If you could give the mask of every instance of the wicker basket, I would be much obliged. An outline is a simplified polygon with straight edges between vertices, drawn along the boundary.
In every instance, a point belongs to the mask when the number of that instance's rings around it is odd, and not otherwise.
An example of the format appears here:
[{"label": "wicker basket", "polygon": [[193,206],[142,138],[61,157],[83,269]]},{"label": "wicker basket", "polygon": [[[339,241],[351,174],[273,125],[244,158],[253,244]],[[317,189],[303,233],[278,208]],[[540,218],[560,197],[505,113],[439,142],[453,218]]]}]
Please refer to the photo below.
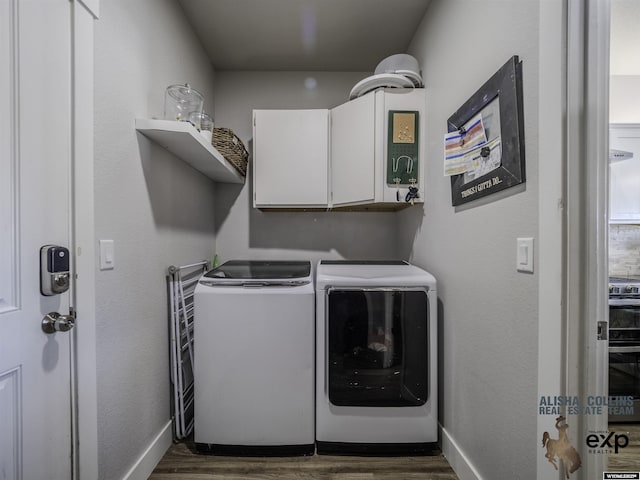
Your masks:
[{"label": "wicker basket", "polygon": [[246,176],[247,164],[249,154],[244,146],[242,141],[235,135],[231,129],[225,128],[214,128],[213,131],[212,144],[224,157],[228,161],[243,175]]}]

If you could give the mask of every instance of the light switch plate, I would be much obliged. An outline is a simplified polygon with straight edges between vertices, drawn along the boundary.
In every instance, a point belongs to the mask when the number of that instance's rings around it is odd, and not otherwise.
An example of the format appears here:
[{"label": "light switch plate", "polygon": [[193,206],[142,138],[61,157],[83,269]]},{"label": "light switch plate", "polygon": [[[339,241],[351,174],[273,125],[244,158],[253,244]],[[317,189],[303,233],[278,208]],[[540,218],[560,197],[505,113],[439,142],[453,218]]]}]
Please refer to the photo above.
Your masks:
[{"label": "light switch plate", "polygon": [[114,269],[115,265],[115,260],[114,241],[109,239],[110,240],[99,240],[100,269],[101,270],[109,270]]},{"label": "light switch plate", "polygon": [[517,271],[529,273],[533,273],[534,269],[533,265],[534,257],[534,239],[530,237],[525,238],[517,238],[516,267]]}]

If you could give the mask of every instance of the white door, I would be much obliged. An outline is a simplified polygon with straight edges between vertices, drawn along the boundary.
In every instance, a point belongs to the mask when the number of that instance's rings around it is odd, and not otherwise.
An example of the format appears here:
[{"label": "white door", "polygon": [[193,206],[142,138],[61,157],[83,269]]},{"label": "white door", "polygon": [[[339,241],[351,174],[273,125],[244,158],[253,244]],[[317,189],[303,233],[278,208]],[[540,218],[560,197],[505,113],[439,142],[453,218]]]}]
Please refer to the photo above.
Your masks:
[{"label": "white door", "polygon": [[254,146],[253,153],[254,207],[292,207],[296,208],[311,207],[326,207],[328,203],[328,122],[329,112],[325,109],[314,110],[254,110]]},{"label": "white door", "polygon": [[341,105],[331,110],[331,180],[332,204],[336,206],[373,202],[375,198],[375,148],[376,142],[375,133],[375,94],[371,93]]},{"label": "white door", "polygon": [[67,479],[71,477],[71,428],[70,335],[67,331],[47,334],[42,329],[42,318],[49,312],[69,313],[70,293],[45,297],[40,292],[40,247],[49,243],[70,248],[70,186],[71,104],[70,100],[71,4],[68,0],[1,0],[0,5],[0,175],[0,478],[14,480]]}]

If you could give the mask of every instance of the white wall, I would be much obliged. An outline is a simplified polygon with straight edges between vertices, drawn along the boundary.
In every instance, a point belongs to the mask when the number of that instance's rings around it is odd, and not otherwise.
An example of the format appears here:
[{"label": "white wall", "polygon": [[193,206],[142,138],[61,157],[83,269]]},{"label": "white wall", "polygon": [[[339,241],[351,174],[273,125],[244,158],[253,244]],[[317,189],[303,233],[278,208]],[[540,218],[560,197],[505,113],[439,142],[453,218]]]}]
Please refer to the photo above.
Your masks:
[{"label": "white wall", "polygon": [[640,75],[610,75],[610,123],[640,123]]},{"label": "white wall", "polygon": [[[316,260],[323,258],[375,259],[399,258],[396,241],[396,217],[393,213],[313,212],[262,212],[252,208],[252,187],[250,176],[243,187],[231,185],[220,186],[216,191],[216,211],[217,251],[222,261],[234,258],[296,258]],[[215,126],[230,128],[239,136],[250,151],[252,147],[252,109],[285,109],[332,108],[347,101],[350,90],[357,82],[371,73],[359,72],[217,72],[215,91]],[[314,78],[316,87],[312,89],[305,88],[305,79]],[[313,182],[313,177],[298,181]]]},{"label": "white wall", "polygon": [[640,3],[634,0],[611,0],[611,27],[610,52],[610,123],[640,123],[640,33],[637,27],[640,16]]},{"label": "white wall", "polygon": [[[432,272],[438,280],[438,295],[441,302],[440,323],[441,422],[445,432],[445,452],[464,479],[476,475],[484,479],[534,478],[540,446],[537,441],[538,305],[538,275],[516,272],[516,237],[537,237],[538,229],[538,35],[539,2],[530,0],[498,1],[433,0],[408,50],[421,62],[427,93],[427,173],[425,209],[401,212],[399,250],[410,252],[414,263]],[[523,62],[526,184],[479,200],[457,209],[451,206],[450,179],[443,176],[443,135],[447,130],[447,119],[496,71],[515,53]]]},{"label": "white wall", "polygon": [[136,132],[133,125],[136,117],[162,117],[166,85],[188,82],[203,93],[212,111],[214,71],[176,2],[169,0],[109,0],[101,4],[101,16],[95,28],[95,201],[96,238],[115,240],[115,270],[96,272],[97,354],[99,473],[101,479],[121,479],[170,421],[170,403],[167,301],[165,277],[167,266],[184,264],[210,257],[215,249],[214,222],[214,183]]}]

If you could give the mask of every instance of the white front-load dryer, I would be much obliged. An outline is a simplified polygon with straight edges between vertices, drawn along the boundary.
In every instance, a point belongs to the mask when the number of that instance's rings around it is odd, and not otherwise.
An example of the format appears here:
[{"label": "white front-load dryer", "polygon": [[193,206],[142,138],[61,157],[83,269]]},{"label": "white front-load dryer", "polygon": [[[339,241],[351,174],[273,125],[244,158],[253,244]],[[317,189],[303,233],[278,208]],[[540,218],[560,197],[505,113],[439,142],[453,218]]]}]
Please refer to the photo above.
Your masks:
[{"label": "white front-load dryer", "polygon": [[314,454],[314,373],[315,297],[310,261],[253,261],[237,260],[227,262],[204,275],[195,289],[194,338],[194,440],[199,451],[216,454],[265,455]]},{"label": "white front-load dryer", "polygon": [[434,451],[437,445],[437,298],[435,278],[426,271],[402,261],[320,261],[316,270],[316,435],[317,453],[403,454],[422,454]]}]

